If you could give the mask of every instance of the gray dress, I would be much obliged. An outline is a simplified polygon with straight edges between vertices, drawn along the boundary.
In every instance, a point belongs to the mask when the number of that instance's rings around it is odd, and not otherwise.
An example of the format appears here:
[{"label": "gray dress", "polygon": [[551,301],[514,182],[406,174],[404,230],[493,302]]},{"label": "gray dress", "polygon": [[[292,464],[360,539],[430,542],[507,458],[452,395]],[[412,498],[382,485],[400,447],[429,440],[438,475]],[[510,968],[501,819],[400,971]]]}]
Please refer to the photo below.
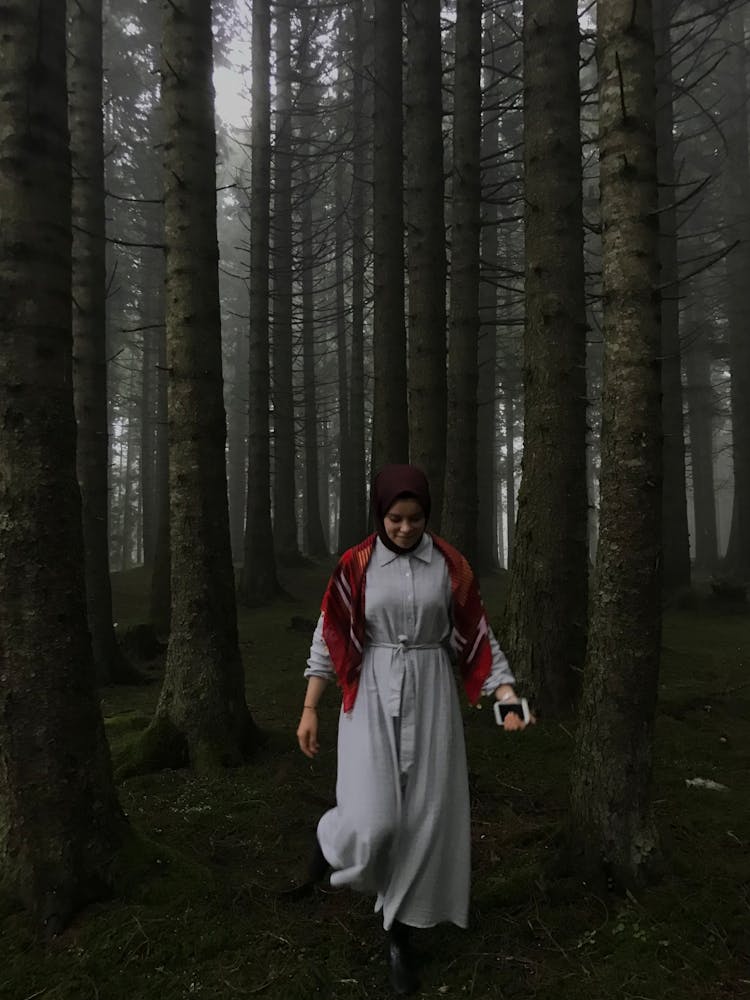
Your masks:
[{"label": "gray dress", "polygon": [[[414,927],[429,927],[446,920],[467,927],[470,873],[469,798],[463,729],[459,703],[447,642],[450,631],[451,586],[447,565],[427,533],[413,553],[396,555],[377,540],[366,574],[365,605],[365,641],[359,687],[353,710],[340,716],[338,738],[337,806],[321,816],[317,835],[325,857],[334,869],[330,883],[373,893],[387,930],[396,919]],[[322,636],[322,617],[315,631],[306,676],[335,677],[332,664]],[[488,695],[500,684],[515,680],[503,654],[490,632],[494,667],[482,690]]]}]

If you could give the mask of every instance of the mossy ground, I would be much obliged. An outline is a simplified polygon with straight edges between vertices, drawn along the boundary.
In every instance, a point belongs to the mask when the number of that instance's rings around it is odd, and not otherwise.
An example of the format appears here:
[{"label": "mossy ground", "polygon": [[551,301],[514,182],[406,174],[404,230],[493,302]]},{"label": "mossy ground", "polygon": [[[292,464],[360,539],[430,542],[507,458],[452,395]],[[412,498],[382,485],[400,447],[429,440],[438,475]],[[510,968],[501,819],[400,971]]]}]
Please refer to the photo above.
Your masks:
[{"label": "mossy ground", "polygon": [[[521,737],[507,738],[492,725],[490,712],[465,709],[473,800],[474,880],[471,930],[440,927],[417,938],[424,960],[422,995],[436,997],[660,1000],[715,999],[750,995],[750,614],[725,615],[700,602],[694,609],[668,614],[656,746],[655,802],[670,867],[664,879],[635,900],[548,875],[566,805],[571,725],[543,724]],[[201,1000],[388,997],[381,928],[370,899],[344,891],[318,891],[307,901],[287,902],[277,894],[303,871],[317,817],[333,798],[337,699],[331,691],[321,713],[323,751],[314,763],[299,754],[294,735],[303,690],[302,673],[310,632],[288,628],[293,616],[314,621],[327,567],[298,570],[283,582],[297,600],[241,614],[240,636],[247,666],[249,704],[269,740],[253,761],[214,780],[200,779],[185,770],[128,779],[119,794],[138,836],[125,863],[137,876],[122,879],[119,897],[88,909],[65,934],[44,946],[23,914],[3,918],[1,925],[0,997],[10,1000]],[[150,686],[105,690],[102,704],[114,753],[119,753],[146,723],[159,692],[157,672]],[[116,608],[123,626],[144,617],[145,579],[139,571],[115,579]],[[483,592],[493,618],[499,612],[504,580],[486,580]],[[685,780],[700,777],[729,786],[724,792],[688,787]]]}]

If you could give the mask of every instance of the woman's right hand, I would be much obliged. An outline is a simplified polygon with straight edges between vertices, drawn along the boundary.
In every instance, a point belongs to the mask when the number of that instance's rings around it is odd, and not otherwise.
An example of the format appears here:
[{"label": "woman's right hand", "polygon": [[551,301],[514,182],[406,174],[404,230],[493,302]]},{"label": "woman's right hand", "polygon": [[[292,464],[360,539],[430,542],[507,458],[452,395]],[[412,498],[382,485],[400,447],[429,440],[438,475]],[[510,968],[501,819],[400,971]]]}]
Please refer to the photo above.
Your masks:
[{"label": "woman's right hand", "polygon": [[305,755],[312,758],[319,752],[318,733],[318,718],[317,709],[310,707],[304,707],[298,727],[297,732],[297,736],[300,748]]}]

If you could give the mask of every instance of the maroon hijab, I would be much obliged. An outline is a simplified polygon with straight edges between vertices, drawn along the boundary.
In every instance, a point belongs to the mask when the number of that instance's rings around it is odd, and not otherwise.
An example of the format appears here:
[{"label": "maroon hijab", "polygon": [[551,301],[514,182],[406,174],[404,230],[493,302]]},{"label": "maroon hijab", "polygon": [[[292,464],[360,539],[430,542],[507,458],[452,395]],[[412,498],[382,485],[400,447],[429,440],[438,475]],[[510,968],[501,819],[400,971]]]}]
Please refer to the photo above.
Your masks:
[{"label": "maroon hijab", "polygon": [[379,538],[388,549],[398,554],[405,554],[414,550],[421,543],[421,536],[414,545],[407,549],[402,548],[390,540],[385,529],[384,518],[388,511],[399,498],[413,498],[420,504],[427,520],[430,514],[431,502],[428,482],[424,473],[415,466],[407,464],[390,464],[382,467],[377,474],[372,484],[372,508],[375,527]]}]

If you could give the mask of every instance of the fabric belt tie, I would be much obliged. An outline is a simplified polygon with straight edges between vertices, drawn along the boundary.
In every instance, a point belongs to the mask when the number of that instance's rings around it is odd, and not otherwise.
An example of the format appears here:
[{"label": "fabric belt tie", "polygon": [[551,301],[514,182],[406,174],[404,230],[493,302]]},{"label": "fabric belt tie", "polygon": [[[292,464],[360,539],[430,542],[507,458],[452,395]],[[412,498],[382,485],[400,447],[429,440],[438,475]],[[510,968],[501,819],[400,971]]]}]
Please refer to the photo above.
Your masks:
[{"label": "fabric belt tie", "polygon": [[367,643],[371,647],[392,649],[387,714],[393,718],[401,718],[399,749],[400,770],[403,774],[408,772],[413,761],[415,738],[415,721],[413,709],[402,716],[402,695],[408,658],[411,650],[436,649],[444,649],[443,643],[410,643],[406,635],[398,635],[398,643]]}]

